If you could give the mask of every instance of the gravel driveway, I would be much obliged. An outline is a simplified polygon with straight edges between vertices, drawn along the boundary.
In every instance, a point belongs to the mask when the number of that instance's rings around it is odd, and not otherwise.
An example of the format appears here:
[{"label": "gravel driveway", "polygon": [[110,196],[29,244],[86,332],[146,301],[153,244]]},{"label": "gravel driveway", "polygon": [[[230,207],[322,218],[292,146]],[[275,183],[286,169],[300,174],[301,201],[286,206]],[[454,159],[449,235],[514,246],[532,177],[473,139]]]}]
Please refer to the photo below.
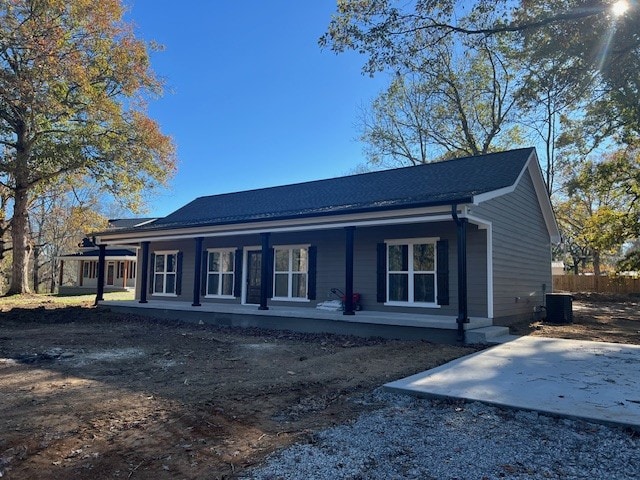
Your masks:
[{"label": "gravel driveway", "polygon": [[266,463],[242,477],[248,479],[423,479],[625,479],[640,478],[640,433],[634,431],[585,422],[551,417],[531,412],[500,409],[482,404],[428,400],[386,393],[378,390],[361,401],[377,404],[380,408],[362,415],[355,422],[326,430],[317,434],[311,443],[291,447],[269,458]]}]

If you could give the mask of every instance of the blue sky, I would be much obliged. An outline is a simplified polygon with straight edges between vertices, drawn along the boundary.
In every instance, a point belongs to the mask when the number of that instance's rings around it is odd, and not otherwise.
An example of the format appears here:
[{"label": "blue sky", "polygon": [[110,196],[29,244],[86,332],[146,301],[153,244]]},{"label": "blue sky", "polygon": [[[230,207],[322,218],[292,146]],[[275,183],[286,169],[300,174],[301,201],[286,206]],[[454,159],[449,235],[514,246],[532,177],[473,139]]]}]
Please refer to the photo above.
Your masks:
[{"label": "blue sky", "polygon": [[318,46],[317,40],[324,32],[335,9],[335,0],[260,0],[228,1],[184,0],[178,3],[166,0],[125,0],[129,8],[127,19],[135,24],[138,38],[163,44],[166,50],[152,54],[152,68],[167,82],[164,96],[150,104],[149,113],[174,140],[178,155],[178,171],[169,189],[151,198],[147,214],[163,217],[196,197],[338,176],[348,173],[365,160],[355,126],[359,109],[371,101],[387,82],[383,76],[372,79],[360,73],[364,58],[353,53],[335,54]]}]

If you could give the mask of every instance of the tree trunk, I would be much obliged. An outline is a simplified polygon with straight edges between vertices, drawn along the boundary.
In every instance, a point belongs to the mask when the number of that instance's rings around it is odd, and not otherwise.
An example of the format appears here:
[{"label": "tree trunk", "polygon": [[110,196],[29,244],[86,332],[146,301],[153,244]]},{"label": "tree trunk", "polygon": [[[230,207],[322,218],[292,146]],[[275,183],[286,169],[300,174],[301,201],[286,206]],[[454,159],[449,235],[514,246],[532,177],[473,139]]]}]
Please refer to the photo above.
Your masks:
[{"label": "tree trunk", "polygon": [[25,188],[16,188],[15,192],[13,217],[11,223],[11,235],[13,247],[12,254],[12,275],[11,284],[7,295],[30,293],[28,271],[30,251],[28,217],[28,190]]},{"label": "tree trunk", "polygon": [[593,253],[593,266],[594,274],[597,278],[601,273],[600,264],[600,256],[599,252],[595,251]]}]

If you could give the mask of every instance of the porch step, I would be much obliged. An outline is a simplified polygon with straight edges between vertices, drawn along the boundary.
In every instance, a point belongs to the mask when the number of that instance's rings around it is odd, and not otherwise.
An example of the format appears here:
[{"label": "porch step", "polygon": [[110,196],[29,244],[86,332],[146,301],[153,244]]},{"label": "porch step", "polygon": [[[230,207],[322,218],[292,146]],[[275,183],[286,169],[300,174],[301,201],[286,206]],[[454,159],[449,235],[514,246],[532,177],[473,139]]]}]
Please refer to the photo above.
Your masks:
[{"label": "porch step", "polygon": [[465,338],[467,344],[490,344],[505,343],[518,337],[509,334],[509,328],[502,326],[489,326],[466,331]]}]

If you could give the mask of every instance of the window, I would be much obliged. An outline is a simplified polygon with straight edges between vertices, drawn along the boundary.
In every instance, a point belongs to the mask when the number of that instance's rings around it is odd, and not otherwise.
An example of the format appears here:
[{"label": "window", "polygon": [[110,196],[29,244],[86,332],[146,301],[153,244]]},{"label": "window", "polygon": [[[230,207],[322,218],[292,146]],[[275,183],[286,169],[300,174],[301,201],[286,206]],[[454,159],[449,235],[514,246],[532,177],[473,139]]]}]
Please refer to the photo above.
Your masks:
[{"label": "window", "polygon": [[218,296],[233,297],[234,279],[235,252],[232,250],[208,250],[207,269],[207,277],[206,296]]},{"label": "window", "polygon": [[306,299],[308,287],[308,247],[275,247],[274,251],[275,255],[274,264],[274,298],[297,299]]},{"label": "window", "polygon": [[134,279],[136,276],[136,267],[137,263],[134,261],[129,262],[128,277],[130,279]]},{"label": "window", "polygon": [[83,277],[86,278],[97,278],[97,261],[85,261],[83,264]]},{"label": "window", "polygon": [[413,240],[400,240],[387,242],[387,257],[388,261],[387,270],[387,302],[430,304],[434,304],[436,300],[436,239],[417,239]]},{"label": "window", "polygon": [[124,276],[124,268],[125,262],[123,261],[118,261],[117,264],[117,278],[123,278]]},{"label": "window", "polygon": [[177,252],[156,252],[155,257],[154,266],[153,293],[163,295],[176,295]]}]

